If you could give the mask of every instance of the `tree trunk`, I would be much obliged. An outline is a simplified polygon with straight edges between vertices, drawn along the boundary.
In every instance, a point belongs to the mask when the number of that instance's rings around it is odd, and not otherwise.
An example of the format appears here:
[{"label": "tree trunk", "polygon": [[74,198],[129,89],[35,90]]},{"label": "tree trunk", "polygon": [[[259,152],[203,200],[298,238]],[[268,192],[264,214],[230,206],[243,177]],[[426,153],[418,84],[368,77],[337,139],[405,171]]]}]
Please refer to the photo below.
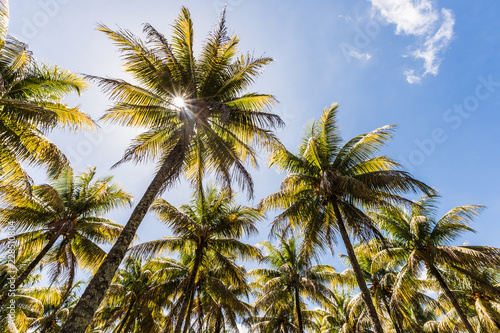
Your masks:
[{"label": "tree trunk", "polygon": [[446,283],[443,278],[439,272],[432,263],[426,262],[429,270],[433,276],[437,279],[441,288],[454,307],[463,323],[469,333],[475,333],[475,332],[470,323],[467,317],[463,311],[455,297],[448,287]]},{"label": "tree trunk", "polygon": [[199,325],[198,329],[198,333],[202,333],[203,331],[203,320],[204,318],[202,304],[199,295],[198,296],[198,313],[199,311],[198,318],[198,325]]},{"label": "tree trunk", "polygon": [[221,309],[218,310],[216,319],[215,328],[215,332],[213,333],[220,333],[221,331],[222,318]]},{"label": "tree trunk", "polygon": [[154,200],[163,188],[165,183],[178,177],[179,170],[182,163],[185,150],[184,138],[180,138],[178,143],[167,157],[151,183],[135,208],[117,240],[107,255],[96,273],[89,283],[79,301],[71,313],[68,319],[61,329],[59,333],[84,333],[88,325],[90,324],[94,314],[104,297],[107,290],[136,233],[139,226]]},{"label": "tree trunk", "polygon": [[299,333],[303,333],[304,332],[303,328],[302,313],[300,307],[300,298],[298,284],[297,282],[296,285],[294,289],[295,295],[295,304],[297,315],[297,325],[299,329]]},{"label": "tree trunk", "polygon": [[[181,333],[183,323],[184,323],[189,304],[191,303],[191,300],[194,296],[194,291],[196,278],[198,271],[199,266],[202,260],[203,248],[201,245],[196,251],[194,264],[191,272],[188,278],[188,281],[186,285],[186,290],[189,294],[184,293],[186,298],[183,302],[177,319],[175,328],[174,333]],[[188,325],[188,323],[185,324]]]},{"label": "tree trunk", "polygon": [[[52,247],[62,233],[61,227],[54,235],[52,235],[49,241],[42,249],[35,259],[27,266],[19,277],[15,280],[14,285],[14,289],[17,289],[26,279],[29,275],[40,262],[47,253]],[[7,289],[4,294],[0,298],[0,310],[8,299],[10,293]]]},{"label": "tree trunk", "polygon": [[384,295],[383,294],[382,299],[387,312],[393,323],[396,333],[403,333],[398,321],[399,320],[395,320],[395,319],[388,303]]},{"label": "tree trunk", "polygon": [[191,313],[194,301],[194,297],[195,291],[194,289],[190,296],[189,303],[186,313],[185,325],[184,326],[183,333],[187,333],[191,325]]},{"label": "tree trunk", "polygon": [[348,254],[357,282],[361,292],[362,297],[367,307],[369,317],[373,328],[375,333],[384,333],[377,313],[373,303],[371,299],[371,296],[363,276],[362,271],[357,260],[354,250],[350,241],[349,236],[346,229],[339,209],[337,203],[333,202],[332,204],[333,206],[337,221],[338,227]]}]

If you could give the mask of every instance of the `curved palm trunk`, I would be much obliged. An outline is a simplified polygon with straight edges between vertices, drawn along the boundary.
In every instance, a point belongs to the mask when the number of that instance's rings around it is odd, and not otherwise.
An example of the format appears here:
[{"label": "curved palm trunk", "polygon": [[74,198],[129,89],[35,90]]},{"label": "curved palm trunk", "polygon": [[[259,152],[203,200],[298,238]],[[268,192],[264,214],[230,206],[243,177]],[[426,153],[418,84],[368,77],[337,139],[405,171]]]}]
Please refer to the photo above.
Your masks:
[{"label": "curved palm trunk", "polygon": [[222,315],[220,311],[216,313],[217,314],[215,326],[215,332],[213,333],[219,333],[221,332],[222,320]]},{"label": "curved palm trunk", "polygon": [[91,322],[93,316],[111,283],[111,282],[133,239],[139,226],[154,200],[163,188],[166,182],[177,178],[180,166],[182,163],[185,150],[186,134],[179,141],[168,156],[144,194],[135,208],[117,240],[105,258],[103,262],[85,290],[79,301],[71,313],[68,319],[61,329],[59,333],[84,333],[87,327]]},{"label": "curved palm trunk", "polygon": [[[43,258],[52,247],[60,236],[62,232],[62,228],[59,228],[57,232],[53,235],[51,237],[49,241],[42,249],[35,259],[30,263],[19,277],[15,280],[14,285],[14,289],[17,289],[26,279],[29,275],[41,261]],[[9,293],[7,290],[0,298],[0,309],[5,304],[9,297]]]},{"label": "curved palm trunk", "polygon": [[343,221],[340,211],[337,204],[333,202],[333,206],[339,229],[341,235],[349,257],[358,285],[360,289],[363,300],[366,304],[368,315],[375,333],[384,333],[377,313],[371,298],[371,296],[363,276],[362,271],[357,260],[356,256]]},{"label": "curved palm trunk", "polygon": [[454,307],[463,323],[469,333],[475,333],[475,332],[470,323],[467,317],[460,306],[457,300],[453,294],[448,287],[446,283],[441,275],[437,269],[431,263],[427,263],[430,271],[433,276],[437,279],[440,286],[443,291]]},{"label": "curved palm trunk", "polygon": [[303,328],[302,313],[300,307],[300,298],[298,286],[296,285],[294,289],[296,290],[294,290],[295,296],[294,294],[295,301],[295,305],[297,316],[297,325],[299,329],[299,333],[303,333],[304,332]]},{"label": "curved palm trunk", "polygon": [[[196,278],[200,264],[201,264],[203,250],[202,246],[196,250],[195,259],[192,270],[188,278],[188,281],[186,285],[186,289],[189,293],[189,295],[186,295],[181,307],[176,323],[174,331],[176,333],[180,333],[182,329],[183,324],[185,321],[186,314],[188,310],[188,307],[191,303],[194,296],[194,291]],[[190,325],[187,321],[185,325]]]},{"label": "curved palm trunk", "polygon": [[195,291],[194,289],[193,292],[191,294],[189,304],[187,309],[185,323],[183,331],[183,333],[187,333],[191,325],[191,313],[194,301],[194,297]]}]

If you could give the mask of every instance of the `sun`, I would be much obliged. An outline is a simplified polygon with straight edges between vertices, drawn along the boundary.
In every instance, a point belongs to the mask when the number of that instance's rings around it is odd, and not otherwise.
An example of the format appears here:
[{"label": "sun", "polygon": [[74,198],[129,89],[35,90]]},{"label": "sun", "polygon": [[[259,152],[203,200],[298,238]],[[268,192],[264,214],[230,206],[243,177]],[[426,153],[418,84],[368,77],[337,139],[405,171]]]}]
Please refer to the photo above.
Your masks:
[{"label": "sun", "polygon": [[173,104],[179,108],[181,108],[185,107],[185,102],[183,98],[179,97],[175,97],[173,101]]}]

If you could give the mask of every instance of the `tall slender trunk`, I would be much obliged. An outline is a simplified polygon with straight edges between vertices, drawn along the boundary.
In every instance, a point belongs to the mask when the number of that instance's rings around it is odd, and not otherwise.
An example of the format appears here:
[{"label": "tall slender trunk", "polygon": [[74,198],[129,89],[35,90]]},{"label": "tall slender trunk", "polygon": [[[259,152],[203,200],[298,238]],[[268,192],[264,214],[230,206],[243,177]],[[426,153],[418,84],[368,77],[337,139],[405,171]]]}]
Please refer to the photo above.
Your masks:
[{"label": "tall slender trunk", "polygon": [[362,271],[360,267],[358,262],[348,234],[339,209],[337,204],[338,203],[334,202],[332,203],[337,221],[338,227],[348,254],[357,282],[361,292],[362,297],[366,305],[368,314],[370,320],[375,333],[384,333],[377,313],[371,298],[371,296],[363,276]]},{"label": "tall slender trunk", "polygon": [[[24,270],[19,277],[15,280],[14,285],[14,289],[17,289],[26,279],[29,275],[34,269],[41,261],[47,253],[52,247],[62,233],[62,228],[59,228],[55,234],[51,236],[48,243],[45,245],[37,256]],[[9,297],[10,292],[7,290],[0,298],[0,309],[5,304]]]},{"label": "tall slender trunk", "polygon": [[194,301],[194,297],[195,291],[194,289],[191,294],[188,307],[186,313],[185,325],[184,326],[183,333],[187,333],[191,325],[191,313]]},{"label": "tall slender trunk", "polygon": [[185,151],[185,144],[184,137],[181,137],[178,142],[164,162],[151,183],[133,211],[128,221],[117,240],[103,261],[97,272],[89,283],[83,294],[59,333],[84,333],[100,303],[101,303],[110,284],[134,237],[139,226],[154,200],[158,194],[163,188],[167,180],[175,179],[178,175],[179,169],[182,162]]},{"label": "tall slender trunk", "polygon": [[396,333],[403,333],[398,320],[394,318],[393,314],[387,301],[385,295],[383,295],[382,298],[383,302],[387,312],[393,323]]},{"label": "tall slender trunk", "polygon": [[475,332],[470,323],[467,317],[460,306],[457,300],[449,288],[441,275],[434,265],[428,262],[426,262],[429,270],[433,276],[437,279],[440,286],[443,291],[454,307],[463,323],[469,333],[475,333]]},{"label": "tall slender trunk", "polygon": [[198,318],[198,325],[199,325],[198,329],[198,333],[202,333],[203,331],[203,318],[204,320],[203,309],[202,304],[198,293],[198,313],[199,311]]},{"label": "tall slender trunk", "polygon": [[299,333],[303,333],[304,332],[303,327],[302,313],[300,307],[300,299],[298,283],[295,283],[294,293],[296,294],[294,295],[295,301],[295,305],[297,316],[297,325],[299,329]]},{"label": "tall slender trunk", "polygon": [[219,312],[218,310],[216,319],[215,328],[215,332],[213,333],[219,333],[221,332],[222,316],[221,310],[219,308]]},{"label": "tall slender trunk", "polygon": [[196,278],[198,271],[199,266],[201,262],[203,252],[203,248],[201,245],[196,251],[195,255],[195,259],[192,270],[190,274],[186,286],[186,290],[190,293],[185,295],[185,299],[182,304],[176,323],[174,331],[176,333],[180,333],[186,316],[188,306],[191,301],[191,299],[194,295],[194,291]]}]

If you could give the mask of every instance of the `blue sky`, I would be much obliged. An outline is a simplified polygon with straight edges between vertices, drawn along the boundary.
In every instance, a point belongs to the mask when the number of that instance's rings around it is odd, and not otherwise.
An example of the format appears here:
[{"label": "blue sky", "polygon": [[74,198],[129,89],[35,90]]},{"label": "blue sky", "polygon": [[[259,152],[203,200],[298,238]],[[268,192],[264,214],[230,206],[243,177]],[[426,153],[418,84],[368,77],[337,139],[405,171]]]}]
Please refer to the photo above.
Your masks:
[{"label": "blue sky", "polygon": [[[461,241],[500,247],[500,205],[499,182],[495,175],[500,161],[500,113],[500,19],[500,2],[491,0],[477,1],[438,0],[270,1],[228,0],[227,5],[227,21],[229,29],[241,38],[240,50],[273,57],[277,60],[266,69],[252,90],[274,94],[280,102],[275,109],[288,124],[277,133],[289,150],[295,150],[305,123],[319,116],[323,108],[333,102],[340,102],[340,125],[345,139],[387,124],[399,124],[397,134],[384,153],[400,161],[418,178],[435,187],[441,193],[440,214],[463,204],[483,204],[489,207],[476,221],[477,234],[468,234]],[[216,22],[225,1],[149,1],[113,0],[102,1],[50,0],[11,1],[10,33],[28,44],[38,59],[82,73],[124,78],[116,48],[95,27],[98,22],[129,29],[140,35],[141,24],[147,22],[169,36],[170,24],[185,4],[192,12],[198,46]],[[82,170],[88,165],[97,165],[101,174],[113,174],[138,200],[152,178],[154,166],[125,165],[113,170],[108,170],[121,156],[135,131],[102,125],[103,129],[100,134],[82,135],[54,133],[51,137],[69,156],[76,170]],[[78,98],[71,98],[67,102],[78,105],[96,120],[111,103],[95,86]],[[262,153],[261,168],[253,173],[256,189],[255,201],[277,190],[283,176],[267,169],[265,157]],[[142,241],[156,238],[169,231],[148,215],[138,233]],[[183,183],[162,196],[175,204],[186,202],[190,189]],[[124,223],[130,212],[122,211],[112,215],[117,222]],[[261,225],[262,234],[251,242],[267,238],[267,222]],[[44,182],[43,172],[35,171],[35,180]],[[324,259],[340,268],[339,260]]]}]

